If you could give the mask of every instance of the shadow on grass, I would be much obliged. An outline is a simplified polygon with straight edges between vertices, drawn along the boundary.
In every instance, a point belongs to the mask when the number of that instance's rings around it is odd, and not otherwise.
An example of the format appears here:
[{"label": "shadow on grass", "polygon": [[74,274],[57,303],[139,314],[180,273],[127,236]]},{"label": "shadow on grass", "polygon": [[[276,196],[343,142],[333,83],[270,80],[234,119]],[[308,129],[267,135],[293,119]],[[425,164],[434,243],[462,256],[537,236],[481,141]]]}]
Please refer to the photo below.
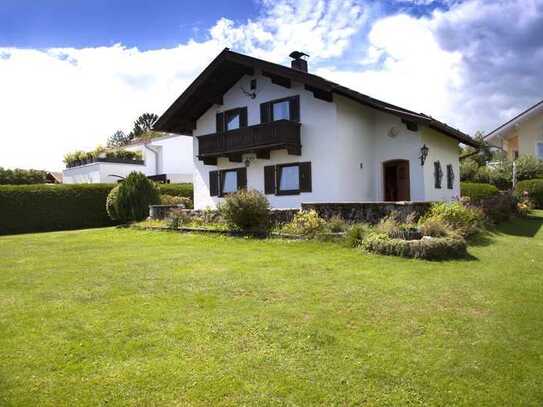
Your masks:
[{"label": "shadow on grass", "polygon": [[525,218],[517,218],[510,222],[499,224],[496,228],[496,232],[514,236],[525,237],[534,237],[539,231],[543,224],[543,217],[530,215]]}]

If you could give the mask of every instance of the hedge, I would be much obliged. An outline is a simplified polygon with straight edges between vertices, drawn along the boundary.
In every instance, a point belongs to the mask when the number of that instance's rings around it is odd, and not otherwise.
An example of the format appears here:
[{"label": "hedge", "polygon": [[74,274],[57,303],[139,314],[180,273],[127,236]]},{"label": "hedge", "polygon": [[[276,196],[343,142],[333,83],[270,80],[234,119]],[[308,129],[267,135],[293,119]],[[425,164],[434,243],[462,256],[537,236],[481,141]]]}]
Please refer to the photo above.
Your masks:
[{"label": "hedge", "polygon": [[522,200],[525,191],[528,192],[528,196],[530,200],[534,202],[535,206],[541,210],[543,207],[543,179],[534,179],[530,180],[526,180],[518,182],[515,188],[515,198]]},{"label": "hedge", "polygon": [[490,184],[482,183],[461,182],[460,187],[461,192],[461,196],[468,197],[473,201],[478,201],[492,197],[498,194],[500,192],[496,186]]},{"label": "hedge", "polygon": [[0,234],[7,234],[36,232],[108,226],[113,224],[106,212],[106,197],[115,184],[63,184],[61,185],[12,185],[0,186]]},{"label": "hedge", "polygon": [[441,260],[467,257],[467,245],[465,240],[461,238],[446,237],[434,238],[424,238],[420,240],[410,240],[392,239],[384,235],[372,234],[362,241],[362,248],[370,252],[384,255],[431,260]]},{"label": "hedge", "polygon": [[177,184],[159,184],[160,194],[176,196],[185,197],[193,199],[193,184],[189,183],[181,183]]}]

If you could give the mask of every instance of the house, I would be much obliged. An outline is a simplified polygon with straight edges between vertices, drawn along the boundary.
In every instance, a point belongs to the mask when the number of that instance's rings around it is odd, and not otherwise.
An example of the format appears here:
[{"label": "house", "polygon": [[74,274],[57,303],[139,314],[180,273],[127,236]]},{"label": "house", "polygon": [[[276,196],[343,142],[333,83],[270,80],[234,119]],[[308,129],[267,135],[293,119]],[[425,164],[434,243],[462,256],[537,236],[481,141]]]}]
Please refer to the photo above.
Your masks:
[{"label": "house", "polygon": [[64,183],[114,183],[124,178],[131,172],[136,171],[144,173],[150,178],[158,182],[177,183],[192,182],[192,178],[194,169],[192,147],[192,138],[181,135],[168,134],[149,140],[136,140],[122,149],[141,154],[142,160],[132,159],[98,157],[88,162],[67,168],[63,172]]},{"label": "house", "polygon": [[511,160],[518,158],[521,155],[533,155],[543,160],[543,100],[542,100],[495,129],[484,138],[492,145],[497,146],[505,150],[507,157]]},{"label": "house", "polygon": [[240,188],[256,189],[265,193],[273,208],[298,208],[308,202],[328,203],[372,201],[421,201],[450,200],[459,196],[459,143],[477,146],[476,142],[467,135],[431,117],[377,100],[309,73],[303,53],[293,51],[291,68],[240,54],[225,48],[166,111],[155,124],[155,130],[192,135],[194,156],[194,191],[195,209],[215,208],[223,196]]}]

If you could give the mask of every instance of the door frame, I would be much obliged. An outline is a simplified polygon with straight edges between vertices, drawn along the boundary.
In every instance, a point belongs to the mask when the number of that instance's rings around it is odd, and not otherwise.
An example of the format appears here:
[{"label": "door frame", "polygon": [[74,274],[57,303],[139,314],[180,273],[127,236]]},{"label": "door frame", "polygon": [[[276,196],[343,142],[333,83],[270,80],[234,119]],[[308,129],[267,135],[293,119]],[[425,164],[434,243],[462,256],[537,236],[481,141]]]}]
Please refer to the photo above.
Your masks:
[{"label": "door frame", "polygon": [[386,177],[386,167],[396,166],[401,163],[403,164],[407,164],[407,198],[405,201],[411,201],[411,191],[410,168],[410,160],[406,159],[392,159],[388,160],[382,162],[382,185],[383,189],[382,196],[384,202],[402,202],[400,201],[387,201],[386,196],[387,192]]}]

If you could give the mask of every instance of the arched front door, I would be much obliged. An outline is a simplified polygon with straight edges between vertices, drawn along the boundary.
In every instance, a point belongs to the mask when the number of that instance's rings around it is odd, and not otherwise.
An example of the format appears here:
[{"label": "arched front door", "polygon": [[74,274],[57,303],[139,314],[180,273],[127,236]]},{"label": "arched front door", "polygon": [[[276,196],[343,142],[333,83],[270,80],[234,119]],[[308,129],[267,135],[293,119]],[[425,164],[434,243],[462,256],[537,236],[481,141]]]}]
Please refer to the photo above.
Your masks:
[{"label": "arched front door", "polygon": [[392,160],[383,163],[384,193],[384,201],[410,201],[410,185],[409,162],[408,160]]}]

